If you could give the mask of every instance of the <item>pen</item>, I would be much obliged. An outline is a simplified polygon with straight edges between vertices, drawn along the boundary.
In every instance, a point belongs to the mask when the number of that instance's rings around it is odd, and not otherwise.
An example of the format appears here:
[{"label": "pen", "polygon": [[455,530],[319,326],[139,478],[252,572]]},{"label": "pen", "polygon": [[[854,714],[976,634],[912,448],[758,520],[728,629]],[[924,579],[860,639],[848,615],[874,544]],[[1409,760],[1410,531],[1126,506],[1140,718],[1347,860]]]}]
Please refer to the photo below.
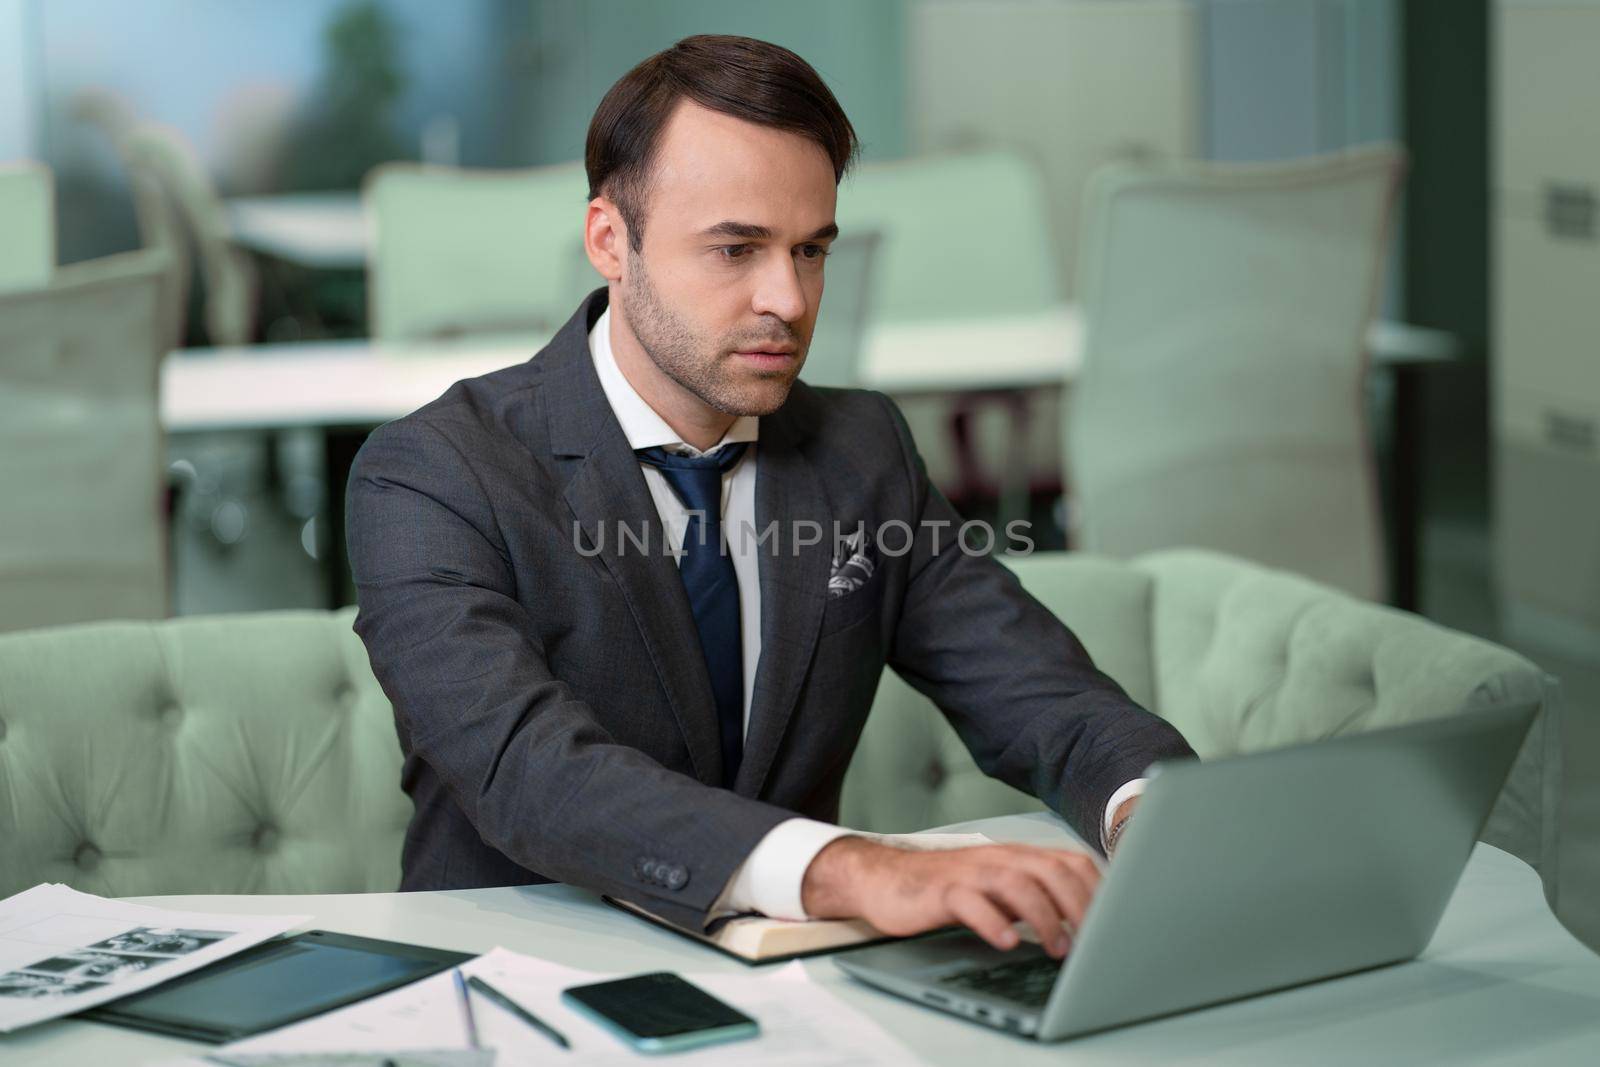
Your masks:
[{"label": "pen", "polygon": [[468,984],[499,1006],[510,1012],[532,1027],[540,1032],[564,1049],[570,1049],[570,1044],[564,1035],[489,984],[475,974],[468,979]]},{"label": "pen", "polygon": [[453,968],[452,974],[462,1012],[470,1048],[475,1050],[480,1048],[479,1038],[468,989],[461,972],[459,968]]}]

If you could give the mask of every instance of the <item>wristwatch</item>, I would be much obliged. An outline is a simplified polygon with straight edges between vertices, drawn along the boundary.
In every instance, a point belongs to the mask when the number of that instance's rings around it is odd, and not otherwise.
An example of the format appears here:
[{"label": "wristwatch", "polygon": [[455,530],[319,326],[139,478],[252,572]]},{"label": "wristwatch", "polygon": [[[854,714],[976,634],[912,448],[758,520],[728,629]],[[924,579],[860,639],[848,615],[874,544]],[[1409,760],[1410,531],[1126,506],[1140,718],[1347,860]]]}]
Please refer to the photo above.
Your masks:
[{"label": "wristwatch", "polygon": [[1132,817],[1131,813],[1114,823],[1106,837],[1106,853],[1108,858],[1112,855],[1119,839]]}]

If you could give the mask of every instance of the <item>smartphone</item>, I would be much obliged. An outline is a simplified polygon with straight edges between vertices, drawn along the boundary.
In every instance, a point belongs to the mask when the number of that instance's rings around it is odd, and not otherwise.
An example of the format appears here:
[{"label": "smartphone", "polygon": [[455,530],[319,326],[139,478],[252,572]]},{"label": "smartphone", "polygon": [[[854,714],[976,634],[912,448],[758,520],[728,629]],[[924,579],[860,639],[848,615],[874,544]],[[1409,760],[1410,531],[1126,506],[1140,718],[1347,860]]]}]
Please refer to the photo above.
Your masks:
[{"label": "smartphone", "polygon": [[649,1053],[673,1052],[760,1035],[757,1022],[673,973],[659,972],[568,988],[562,992],[563,999],[607,1028],[637,1051]]}]

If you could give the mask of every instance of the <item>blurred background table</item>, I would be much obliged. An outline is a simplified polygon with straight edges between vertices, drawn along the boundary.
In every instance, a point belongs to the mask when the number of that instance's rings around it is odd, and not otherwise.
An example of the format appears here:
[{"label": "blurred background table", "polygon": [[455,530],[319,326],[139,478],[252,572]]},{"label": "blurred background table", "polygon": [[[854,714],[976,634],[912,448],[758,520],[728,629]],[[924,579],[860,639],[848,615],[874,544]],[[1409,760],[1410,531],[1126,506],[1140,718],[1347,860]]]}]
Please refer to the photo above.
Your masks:
[{"label": "blurred background table", "polygon": [[229,199],[225,205],[228,224],[234,244],[311,269],[363,269],[367,263],[368,233],[358,194],[351,192],[297,193]]},{"label": "blurred background table", "polygon": [[[452,383],[528,360],[550,340],[551,331],[428,342],[343,340],[179,350],[168,355],[162,366],[161,415],[168,434],[313,428],[326,432],[325,471],[328,499],[330,601],[335,606],[345,598],[342,493],[355,453],[371,428],[409,413],[442,394]],[[1068,388],[1082,367],[1083,322],[1073,305],[1038,314],[875,325],[866,332],[860,385],[901,397],[931,394],[1019,394]],[[1403,608],[1415,604],[1416,517],[1404,501],[1415,498],[1418,442],[1402,415],[1414,406],[1414,373],[1453,358],[1457,349],[1450,334],[1400,323],[1377,322],[1367,337],[1374,366],[1394,378],[1391,424],[1384,428],[1391,441],[1391,546],[1397,562],[1393,600]]]},{"label": "blurred background table", "polygon": [[[452,383],[529,359],[550,340],[551,332],[428,342],[387,343],[363,339],[177,350],[165,359],[162,372],[162,421],[168,432],[301,426],[374,425],[402,416],[443,393]],[[894,394],[1067,387],[1080,370],[1083,327],[1075,308],[1068,306],[1041,315],[878,325],[869,330],[861,386]],[[1457,349],[1449,333],[1392,322],[1376,322],[1368,338],[1375,366],[1387,369],[1448,362]]]},{"label": "blurred background table", "polygon": [[[1083,324],[1075,306],[1068,305],[1036,316],[948,320],[923,323],[899,322],[878,326],[869,335],[866,362],[867,383],[876,388],[955,390],[974,388],[974,378],[1021,387],[1049,384],[1077,370]],[[234,242],[248,248],[310,268],[363,270],[368,264],[370,237],[359,193],[286,194],[229,199],[226,205]],[[1447,361],[1459,355],[1460,346],[1449,332],[1385,320],[1374,322],[1367,341],[1374,361],[1391,365]],[[921,367],[905,356],[915,345],[931,361]],[[990,361],[980,369],[972,365],[971,352],[980,346]]]}]

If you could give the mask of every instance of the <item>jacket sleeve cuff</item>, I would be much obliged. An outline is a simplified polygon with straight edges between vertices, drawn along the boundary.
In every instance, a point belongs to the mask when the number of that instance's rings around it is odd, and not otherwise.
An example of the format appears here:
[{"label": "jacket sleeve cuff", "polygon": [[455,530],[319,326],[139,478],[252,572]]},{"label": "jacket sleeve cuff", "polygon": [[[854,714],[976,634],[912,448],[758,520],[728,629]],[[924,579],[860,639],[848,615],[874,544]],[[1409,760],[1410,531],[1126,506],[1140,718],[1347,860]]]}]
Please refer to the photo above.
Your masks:
[{"label": "jacket sleeve cuff", "polygon": [[1102,851],[1105,851],[1111,828],[1114,814],[1126,800],[1141,795],[1145,790],[1149,782],[1149,778],[1136,778],[1119,787],[1109,798],[1102,818],[1101,841]]},{"label": "jacket sleeve cuff", "polygon": [[830,824],[802,818],[793,818],[775,825],[758,843],[743,863],[736,869],[710,911],[710,919],[724,915],[757,912],[773,918],[803,920],[809,918],[802,908],[801,893],[804,876],[812,860],[828,844],[852,831]]}]

